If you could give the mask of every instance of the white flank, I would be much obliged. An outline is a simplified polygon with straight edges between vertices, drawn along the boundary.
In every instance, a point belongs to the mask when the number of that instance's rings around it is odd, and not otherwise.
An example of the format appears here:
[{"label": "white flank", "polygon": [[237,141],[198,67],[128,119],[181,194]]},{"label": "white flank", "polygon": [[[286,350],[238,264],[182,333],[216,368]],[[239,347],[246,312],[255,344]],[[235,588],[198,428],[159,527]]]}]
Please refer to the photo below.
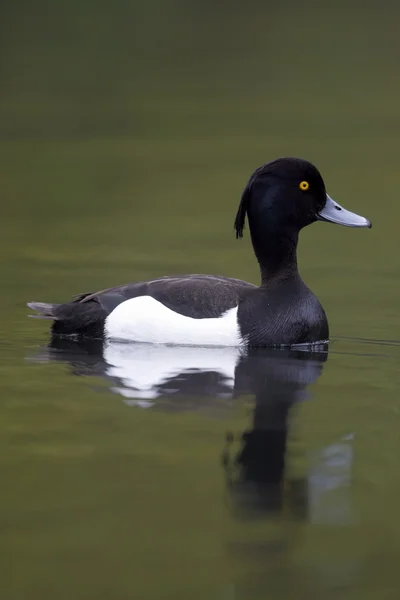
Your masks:
[{"label": "white flank", "polygon": [[120,304],[110,313],[105,322],[105,334],[106,338],[119,341],[130,341],[163,344],[194,346],[228,346],[239,347],[242,342],[237,321],[237,307],[228,310],[219,318],[196,319],[181,315],[168,308],[150,296],[141,296],[126,301]]},{"label": "white flank", "polygon": [[134,404],[144,407],[150,407],[153,403],[148,401],[161,395],[160,386],[177,377],[192,373],[211,372],[219,373],[223,378],[227,396],[233,389],[236,366],[241,352],[236,348],[212,348],[168,346],[145,344],[123,344],[109,341],[104,347],[104,358],[108,365],[106,375],[120,379],[123,385],[112,389],[126,398],[139,399]]}]

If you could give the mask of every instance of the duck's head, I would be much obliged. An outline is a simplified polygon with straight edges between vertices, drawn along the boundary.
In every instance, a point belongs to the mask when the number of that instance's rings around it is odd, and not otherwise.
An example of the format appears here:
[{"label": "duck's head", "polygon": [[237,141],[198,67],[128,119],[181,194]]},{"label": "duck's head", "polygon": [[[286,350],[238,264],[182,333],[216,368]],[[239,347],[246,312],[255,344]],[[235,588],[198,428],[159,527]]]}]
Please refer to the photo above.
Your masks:
[{"label": "duck's head", "polygon": [[235,223],[237,237],[242,237],[246,214],[247,214],[252,234],[261,235],[263,230],[267,233],[273,231],[291,233],[296,234],[304,227],[318,220],[325,221],[350,227],[371,227],[371,223],[368,219],[344,209],[327,194],[322,176],[314,165],[305,160],[296,158],[279,158],[258,168],[252,175],[243,193]]}]

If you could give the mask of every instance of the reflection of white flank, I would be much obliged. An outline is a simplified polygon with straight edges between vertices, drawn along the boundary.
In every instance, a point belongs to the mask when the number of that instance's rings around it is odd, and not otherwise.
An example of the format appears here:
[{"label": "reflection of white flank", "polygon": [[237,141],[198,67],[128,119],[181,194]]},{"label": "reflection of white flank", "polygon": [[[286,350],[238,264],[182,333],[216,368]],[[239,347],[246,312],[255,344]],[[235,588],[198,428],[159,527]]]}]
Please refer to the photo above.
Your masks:
[{"label": "reflection of white flank", "polygon": [[136,403],[143,408],[150,407],[153,403],[148,400],[157,398],[160,394],[159,386],[176,377],[187,375],[191,373],[216,372],[222,377],[227,390],[232,390],[234,385],[235,368],[241,352],[236,348],[217,348],[165,346],[146,344],[132,344],[113,342],[108,342],[104,349],[104,358],[108,366],[105,373],[109,376],[121,379],[124,387],[116,387],[112,389],[127,398],[142,399]]}]

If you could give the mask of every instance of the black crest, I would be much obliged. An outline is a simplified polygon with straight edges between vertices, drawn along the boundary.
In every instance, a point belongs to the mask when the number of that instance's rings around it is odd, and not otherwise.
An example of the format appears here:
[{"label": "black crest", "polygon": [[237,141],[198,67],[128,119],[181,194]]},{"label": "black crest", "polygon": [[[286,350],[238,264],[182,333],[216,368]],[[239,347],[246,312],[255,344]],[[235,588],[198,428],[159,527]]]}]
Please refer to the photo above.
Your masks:
[{"label": "black crest", "polygon": [[243,238],[243,232],[245,225],[245,221],[248,210],[252,192],[252,187],[255,181],[259,175],[265,173],[265,167],[268,165],[262,165],[253,173],[248,182],[242,194],[241,199],[238,210],[235,220],[234,225],[236,232],[236,239]]},{"label": "black crest", "polygon": [[242,238],[246,219],[246,215],[248,215],[250,201],[252,192],[252,188],[255,181],[260,175],[265,175],[268,164],[263,165],[254,171],[247,184],[243,191],[236,217],[234,226],[236,230],[236,239]]},{"label": "black crest", "polygon": [[235,219],[234,226],[236,233],[236,239],[243,238],[243,232],[245,225],[245,220],[248,208],[249,200],[251,193],[251,187],[249,182],[243,192],[237,214]]}]

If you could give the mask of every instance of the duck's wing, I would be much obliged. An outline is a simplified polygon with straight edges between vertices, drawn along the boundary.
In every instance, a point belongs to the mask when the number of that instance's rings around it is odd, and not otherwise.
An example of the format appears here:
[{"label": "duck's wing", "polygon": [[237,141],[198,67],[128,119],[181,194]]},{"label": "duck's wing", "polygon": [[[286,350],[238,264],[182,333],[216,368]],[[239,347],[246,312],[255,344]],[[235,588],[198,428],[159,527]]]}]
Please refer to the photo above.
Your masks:
[{"label": "duck's wing", "polygon": [[99,302],[107,312],[111,312],[119,303],[127,299],[143,296],[150,296],[181,315],[199,319],[218,317],[227,310],[237,305],[239,300],[247,290],[257,287],[252,284],[236,279],[219,276],[197,274],[172,277],[164,277],[144,282],[139,282],[116,287],[89,294],[82,294],[76,298],[75,303],[85,303],[93,301]]},{"label": "duck's wing", "polygon": [[209,318],[218,318],[226,311],[238,305],[239,301],[251,290],[257,286],[237,279],[208,275],[196,275],[165,277],[152,280],[119,286],[92,293],[81,294],[71,302],[65,304],[53,305],[38,303],[30,303],[31,308],[38,311],[46,317],[54,319],[53,332],[63,334],[80,333],[98,337],[102,336],[104,321],[116,306],[129,299],[141,296],[150,296],[172,310],[184,316],[198,319]]}]

